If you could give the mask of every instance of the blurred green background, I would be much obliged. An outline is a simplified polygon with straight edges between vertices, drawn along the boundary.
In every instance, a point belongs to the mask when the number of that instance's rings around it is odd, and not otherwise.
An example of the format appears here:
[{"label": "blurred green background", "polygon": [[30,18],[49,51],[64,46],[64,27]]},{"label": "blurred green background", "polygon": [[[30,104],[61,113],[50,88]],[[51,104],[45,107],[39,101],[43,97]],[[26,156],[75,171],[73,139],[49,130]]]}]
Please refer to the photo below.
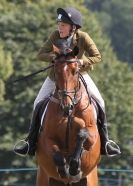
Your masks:
[{"label": "blurred green background", "polygon": [[[90,74],[99,88],[100,91],[105,100],[109,129],[110,138],[114,140],[120,145],[122,153],[120,156],[113,158],[102,157],[99,167],[99,173],[100,181],[102,186],[108,186],[112,185],[119,186],[133,186],[133,172],[125,172],[133,169],[133,51],[133,0],[76,0],[78,1],[70,0],[64,1],[60,0],[1,0],[0,3],[0,186],[8,185],[13,186],[29,185],[35,186],[36,170],[24,170],[20,171],[14,170],[20,168],[36,168],[36,159],[28,157],[24,158],[15,155],[12,150],[15,143],[20,139],[24,138],[28,130],[32,111],[33,102],[47,74],[42,73],[30,79],[14,84],[11,81],[45,67],[45,63],[38,61],[36,56],[39,49],[42,44],[47,38],[52,31],[56,29],[56,9],[59,7],[73,6],[80,10],[83,15],[83,21],[84,25],[82,30],[88,32],[97,45],[102,55],[102,62],[96,65],[94,70]],[[102,169],[112,169],[112,171],[105,171]],[[14,171],[4,170],[12,168]],[[126,170],[119,172],[114,170]]]}]

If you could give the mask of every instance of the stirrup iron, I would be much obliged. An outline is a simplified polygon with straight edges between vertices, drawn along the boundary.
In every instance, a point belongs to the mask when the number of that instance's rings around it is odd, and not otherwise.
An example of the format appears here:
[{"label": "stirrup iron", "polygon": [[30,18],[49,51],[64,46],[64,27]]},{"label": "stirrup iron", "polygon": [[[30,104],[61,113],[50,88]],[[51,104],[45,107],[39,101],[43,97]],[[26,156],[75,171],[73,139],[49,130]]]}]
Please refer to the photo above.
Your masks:
[{"label": "stirrup iron", "polygon": [[[20,156],[24,157],[28,155],[29,150],[30,146],[29,147],[29,142],[25,140],[20,140],[19,142],[15,144],[13,149],[14,153]],[[21,146],[21,142],[23,145],[27,145],[28,149],[25,155],[20,154],[16,152],[15,153],[15,149],[18,145],[18,148],[20,144]]]},{"label": "stirrup iron", "polygon": [[108,144],[113,143],[120,152],[120,147],[112,140],[108,140],[105,145],[106,156],[107,155],[109,157],[113,157],[117,155],[118,154],[111,154],[113,155],[108,154],[107,147]]}]

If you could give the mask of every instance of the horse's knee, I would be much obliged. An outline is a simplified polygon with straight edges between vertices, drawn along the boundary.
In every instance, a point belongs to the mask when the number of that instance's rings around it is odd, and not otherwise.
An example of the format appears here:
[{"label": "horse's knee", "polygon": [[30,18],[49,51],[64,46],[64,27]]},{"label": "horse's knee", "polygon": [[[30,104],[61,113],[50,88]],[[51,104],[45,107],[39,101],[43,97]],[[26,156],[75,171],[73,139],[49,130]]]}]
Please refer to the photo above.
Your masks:
[{"label": "horse's knee", "polygon": [[78,137],[79,139],[84,141],[89,137],[89,133],[87,128],[84,128],[80,129],[80,130],[78,134]]},{"label": "horse's knee", "polygon": [[54,163],[55,161],[56,166],[64,166],[66,162],[65,158],[64,158],[60,152],[56,152],[53,157]]},{"label": "horse's knee", "polygon": [[78,134],[78,140],[82,142],[84,147],[84,149],[89,151],[94,144],[96,139],[95,140],[96,136],[96,135],[90,132],[89,132],[87,128],[83,128],[82,130],[81,128]]}]

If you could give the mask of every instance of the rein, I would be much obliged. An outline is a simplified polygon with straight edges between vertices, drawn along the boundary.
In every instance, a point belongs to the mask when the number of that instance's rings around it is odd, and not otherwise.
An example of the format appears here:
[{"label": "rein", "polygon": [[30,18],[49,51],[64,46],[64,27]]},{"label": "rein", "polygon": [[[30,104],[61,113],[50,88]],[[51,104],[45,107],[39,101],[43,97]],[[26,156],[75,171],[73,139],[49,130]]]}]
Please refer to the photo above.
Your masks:
[{"label": "rein", "polygon": [[[86,90],[88,97],[90,101],[91,104],[91,97],[88,91],[87,85],[81,73],[79,71],[79,76]],[[88,107],[88,106],[87,105],[87,107]]]},{"label": "rein", "polygon": [[15,83],[29,78],[35,75],[45,71],[53,67],[55,65],[53,64],[51,65],[50,65],[46,67],[45,68],[30,74],[26,76],[24,76],[20,78],[13,81],[11,82],[14,83]]},{"label": "rein", "polygon": [[[71,123],[73,112],[73,111],[72,109],[72,113],[71,114],[67,116],[68,120],[67,125],[65,139],[65,146],[68,151],[69,148],[69,142],[70,130],[72,127],[72,123]],[[74,92],[70,91],[72,92],[67,92],[66,95],[69,96],[72,101],[73,105],[73,108],[74,108],[75,105],[79,103],[82,98],[82,93],[80,99],[76,102],[75,103],[76,98],[74,96],[74,102],[73,100],[69,95],[68,93],[75,93],[76,96],[76,94],[80,89],[80,87],[81,85],[79,80],[79,86],[77,90],[77,91]],[[91,100],[87,87],[87,85],[81,73],[79,73],[79,77],[83,84],[86,90],[88,97],[88,98],[90,101],[91,104]],[[81,112],[87,109],[89,105],[89,100],[87,105],[84,109],[83,108]]]},{"label": "rein", "polygon": [[78,59],[72,59],[68,60],[64,60],[69,63],[74,63],[75,62],[80,63],[80,60]]}]

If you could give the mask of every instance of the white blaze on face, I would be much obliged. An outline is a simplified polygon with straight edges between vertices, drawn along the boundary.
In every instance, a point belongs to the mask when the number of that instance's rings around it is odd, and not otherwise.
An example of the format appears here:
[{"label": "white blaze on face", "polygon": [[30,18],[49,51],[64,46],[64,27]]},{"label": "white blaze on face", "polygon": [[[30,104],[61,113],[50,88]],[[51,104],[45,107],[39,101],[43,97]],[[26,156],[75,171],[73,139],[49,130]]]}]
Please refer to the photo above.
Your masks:
[{"label": "white blaze on face", "polygon": [[65,64],[64,69],[65,72],[67,69],[67,64]]}]

